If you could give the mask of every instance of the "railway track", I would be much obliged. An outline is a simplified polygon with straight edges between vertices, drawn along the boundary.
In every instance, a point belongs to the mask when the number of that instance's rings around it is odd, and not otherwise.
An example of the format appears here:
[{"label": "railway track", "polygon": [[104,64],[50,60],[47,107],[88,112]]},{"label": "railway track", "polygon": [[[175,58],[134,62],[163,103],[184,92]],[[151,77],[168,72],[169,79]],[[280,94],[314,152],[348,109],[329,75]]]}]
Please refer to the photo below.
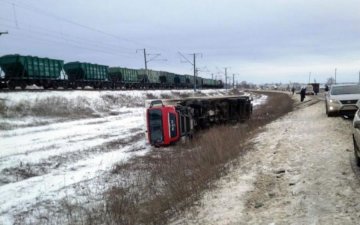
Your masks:
[{"label": "railway track", "polygon": [[0,93],[19,92],[47,92],[58,91],[62,92],[73,91],[130,91],[134,90],[140,91],[138,90],[145,91],[150,90],[148,91],[155,90],[192,90],[190,89],[178,89],[174,88],[170,89],[169,88],[157,89],[148,89],[142,88],[134,89],[136,88],[130,89],[92,89],[88,88],[90,89],[23,89],[25,90],[19,89],[12,90],[8,89],[0,89]]}]

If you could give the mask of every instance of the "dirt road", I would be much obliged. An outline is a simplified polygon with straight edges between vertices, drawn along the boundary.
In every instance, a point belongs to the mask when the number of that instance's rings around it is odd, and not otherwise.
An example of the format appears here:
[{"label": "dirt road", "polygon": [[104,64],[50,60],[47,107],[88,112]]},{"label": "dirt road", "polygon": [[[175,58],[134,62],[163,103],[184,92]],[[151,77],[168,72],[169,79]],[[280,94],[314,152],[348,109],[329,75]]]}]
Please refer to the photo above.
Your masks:
[{"label": "dirt road", "polygon": [[310,224],[359,224],[360,208],[360,182],[352,170],[353,150],[351,134],[351,121],[340,117],[334,118],[328,118],[325,114],[324,104],[321,100],[315,104],[309,104],[305,107],[301,107],[282,118],[266,126],[264,131],[251,140],[254,144],[252,149],[240,159],[239,166],[218,182],[217,188],[206,193],[197,206],[187,212],[179,219],[174,220],[171,224]]}]

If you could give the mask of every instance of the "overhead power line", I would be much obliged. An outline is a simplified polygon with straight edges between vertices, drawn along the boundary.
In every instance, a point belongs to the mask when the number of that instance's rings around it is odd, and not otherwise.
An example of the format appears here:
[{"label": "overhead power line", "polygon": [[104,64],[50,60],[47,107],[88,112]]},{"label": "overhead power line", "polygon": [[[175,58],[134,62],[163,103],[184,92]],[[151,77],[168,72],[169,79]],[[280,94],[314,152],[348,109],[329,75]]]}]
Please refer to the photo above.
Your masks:
[{"label": "overhead power line", "polygon": [[0,21],[3,26],[15,29],[11,36],[15,36],[17,34],[26,32],[26,36],[32,35],[37,36],[41,39],[49,39],[52,41],[60,42],[67,45],[73,45],[73,44],[87,48],[90,47],[94,48],[98,48],[102,50],[106,50],[118,55],[134,55],[133,50],[129,49],[123,49],[123,47],[107,42],[105,43],[97,41],[73,36],[66,33],[62,33],[61,31],[57,31],[51,30],[30,24],[26,23],[21,23],[29,26],[23,26],[20,28],[16,28],[11,21]]},{"label": "overhead power line", "polygon": [[196,75],[197,71],[196,64],[196,56],[201,55],[202,57],[202,53],[198,53],[188,54],[193,56],[193,62],[192,62],[188,59],[180,52],[178,50],[178,53],[182,58],[186,60],[186,62],[191,64],[192,66],[193,64],[194,80],[194,92],[196,92]]},{"label": "overhead power line", "polygon": [[125,38],[119,36],[99,29],[73,21],[67,18],[60,16],[54,14],[41,9],[28,4],[23,2],[20,4],[5,0],[0,1],[11,5],[15,8],[15,6],[41,15],[44,16],[50,17],[58,20],[64,22],[89,30],[95,32],[108,36],[112,37],[116,39],[124,41],[135,44],[135,45],[144,46],[144,44]]},{"label": "overhead power line", "polygon": [[[148,62],[156,60],[159,61],[168,61],[165,59],[156,59],[161,55],[160,53],[152,54],[148,54],[146,53],[146,49],[144,48],[145,49],[140,49],[136,50],[136,52],[141,51],[142,51],[144,56],[145,70],[146,75],[148,76],[148,68],[147,66]],[[149,59],[148,60],[148,56],[153,56]]]}]

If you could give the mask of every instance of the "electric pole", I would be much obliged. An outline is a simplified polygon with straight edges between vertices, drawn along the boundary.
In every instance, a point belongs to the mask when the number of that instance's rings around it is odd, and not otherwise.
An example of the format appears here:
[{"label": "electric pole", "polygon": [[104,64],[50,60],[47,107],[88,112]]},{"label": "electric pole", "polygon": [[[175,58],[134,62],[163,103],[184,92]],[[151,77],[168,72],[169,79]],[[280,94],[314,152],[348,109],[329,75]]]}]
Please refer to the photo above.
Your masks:
[{"label": "electric pole", "polygon": [[[148,54],[146,53],[146,49],[144,48],[145,49],[140,49],[136,50],[136,52],[141,51],[143,51],[144,59],[145,69],[145,73],[147,77],[148,75],[148,68],[147,66],[148,62],[152,61],[159,57],[161,55],[160,53],[152,54]],[[154,56],[149,59],[147,59],[147,56]],[[162,59],[162,61],[166,61],[166,59]]]},{"label": "electric pole", "polygon": [[187,62],[193,66],[194,80],[194,92],[196,92],[196,75],[197,71],[196,66],[196,57],[197,55],[201,55],[202,57],[202,53],[197,53],[189,54],[193,56],[193,62],[192,62],[188,59],[180,52],[178,52],[180,56],[186,60],[186,62]]},{"label": "electric pole", "polygon": [[225,71],[225,89],[227,89],[227,69],[231,67],[224,67]]},{"label": "electric pole", "polygon": [[225,87],[227,90],[227,69],[225,66]]},{"label": "electric pole", "polygon": [[197,82],[196,77],[196,55],[194,52],[193,57],[193,63],[194,77],[194,92],[196,92],[196,80]]},{"label": "electric pole", "polygon": [[144,47],[143,51],[144,57],[145,67],[145,71],[146,75],[148,75],[147,66],[146,52],[146,50]]},{"label": "electric pole", "polygon": [[336,85],[336,80],[337,72],[337,68],[335,68],[335,83]]},{"label": "electric pole", "polygon": [[235,86],[235,79],[234,81],[235,74],[233,74],[233,80],[232,87],[234,90]]},{"label": "electric pole", "polygon": [[6,32],[0,32],[0,36],[6,34],[8,34],[7,30]]}]

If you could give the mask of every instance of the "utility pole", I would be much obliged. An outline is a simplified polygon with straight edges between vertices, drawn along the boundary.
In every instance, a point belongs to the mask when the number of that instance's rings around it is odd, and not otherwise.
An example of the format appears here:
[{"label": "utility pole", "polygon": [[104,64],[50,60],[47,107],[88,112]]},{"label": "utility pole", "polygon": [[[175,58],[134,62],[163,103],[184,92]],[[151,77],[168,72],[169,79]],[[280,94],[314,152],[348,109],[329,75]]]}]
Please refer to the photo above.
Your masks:
[{"label": "utility pole", "polygon": [[0,36],[6,34],[8,34],[7,30],[6,32],[0,32]]},{"label": "utility pole", "polygon": [[193,63],[194,77],[194,92],[196,92],[196,80],[197,82],[196,77],[196,55],[194,52],[193,57]]},{"label": "utility pole", "polygon": [[235,83],[234,81],[236,80],[234,80],[235,74],[233,74],[233,75],[233,81],[232,86],[233,90],[235,86],[234,87]]},{"label": "utility pole", "polygon": [[145,71],[146,75],[148,75],[147,64],[146,54],[146,50],[144,47],[143,51],[144,57],[145,67]]},{"label": "utility pole", "polygon": [[194,92],[196,92],[196,75],[197,71],[196,66],[196,57],[197,55],[201,55],[202,57],[202,53],[197,53],[189,54],[193,56],[193,62],[192,62],[188,59],[180,52],[178,52],[180,56],[186,60],[186,62],[187,62],[193,66],[193,70],[194,76],[193,75],[194,81]]},{"label": "utility pole", "polygon": [[227,69],[225,66],[225,87],[227,90]]},{"label": "utility pole", "polygon": [[337,68],[335,68],[335,83],[336,85],[336,80],[337,72]]},{"label": "utility pole", "polygon": [[[145,69],[145,73],[147,77],[148,75],[148,69],[147,64],[151,61],[155,60],[157,58],[161,55],[160,53],[152,54],[148,54],[146,53],[146,49],[144,48],[145,49],[140,49],[136,50],[136,52],[141,51],[143,51],[144,59]],[[147,60],[147,56],[153,56],[152,58],[148,59]],[[166,59],[162,59],[162,61],[166,61]]]},{"label": "utility pole", "polygon": [[227,89],[227,69],[231,67],[224,67],[225,71],[225,89]]}]

